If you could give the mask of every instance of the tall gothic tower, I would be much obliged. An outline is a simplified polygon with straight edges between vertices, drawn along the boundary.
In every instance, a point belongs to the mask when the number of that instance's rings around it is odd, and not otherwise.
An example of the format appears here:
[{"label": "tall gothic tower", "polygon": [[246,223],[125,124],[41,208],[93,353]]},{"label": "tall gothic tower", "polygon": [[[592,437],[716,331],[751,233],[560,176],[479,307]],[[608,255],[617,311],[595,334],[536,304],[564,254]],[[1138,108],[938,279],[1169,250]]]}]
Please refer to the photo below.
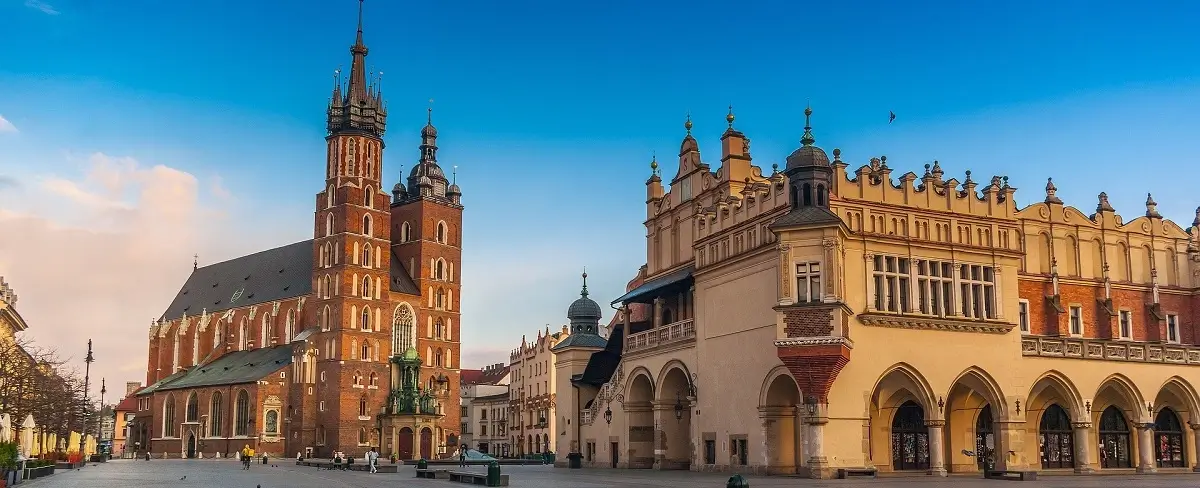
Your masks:
[{"label": "tall gothic tower", "polygon": [[[350,451],[352,446],[377,445],[370,419],[386,400],[387,365],[391,312],[387,305],[390,288],[390,217],[387,193],[381,190],[382,151],[387,113],[377,83],[370,81],[364,67],[368,48],[363,43],[362,4],[360,0],[357,38],[350,50],[352,62],[348,79],[343,83],[339,73],[327,111],[327,156],[325,190],[316,196],[313,284],[311,330],[305,355],[315,363],[315,370],[306,375],[304,391],[292,398],[302,410],[304,444]],[[361,435],[363,428],[368,434],[365,443]]]},{"label": "tall gothic tower", "polygon": [[[453,451],[460,433],[460,410],[458,406],[460,353],[460,306],[462,219],[461,191],[455,183],[447,178],[437,159],[437,130],[432,123],[431,114],[422,130],[418,159],[407,178],[407,186],[399,181],[394,187],[391,207],[392,245],[394,253],[407,269],[421,293],[421,306],[418,313],[416,350],[426,366],[422,371],[422,387],[434,389],[440,412],[443,416],[441,434],[435,433],[435,439]],[[405,351],[394,351],[398,356]]]}]

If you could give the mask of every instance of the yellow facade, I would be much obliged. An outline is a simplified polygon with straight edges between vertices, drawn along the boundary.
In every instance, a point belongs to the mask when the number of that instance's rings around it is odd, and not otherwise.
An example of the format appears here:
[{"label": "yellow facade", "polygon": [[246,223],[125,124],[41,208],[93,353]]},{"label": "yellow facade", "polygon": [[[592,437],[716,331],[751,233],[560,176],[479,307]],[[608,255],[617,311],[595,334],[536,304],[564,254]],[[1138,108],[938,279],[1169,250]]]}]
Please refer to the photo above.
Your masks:
[{"label": "yellow facade", "polygon": [[[807,127],[803,146],[787,158],[787,168],[766,173],[751,163],[747,138],[734,128],[732,113],[722,143],[722,165],[714,171],[702,162],[690,129],[681,146],[678,170],[667,192],[656,172],[647,183],[647,264],[625,297],[618,339],[619,363],[605,383],[592,386],[576,382],[580,399],[571,405],[581,426],[560,437],[560,450],[573,449],[591,466],[729,471],[833,477],[844,467],[941,474],[981,470],[979,455],[990,456],[996,469],[1088,471],[1124,468],[1146,473],[1195,467],[1200,418],[1190,416],[1199,409],[1200,352],[1193,322],[1199,255],[1190,233],[1160,216],[1149,198],[1145,216],[1124,223],[1103,197],[1094,216],[1063,205],[1048,183],[1045,202],[1018,209],[1006,177],[989,177],[982,186],[970,177],[944,179],[940,164],[896,177],[883,156],[852,170],[835,149],[832,160],[815,145]],[[559,352],[559,392],[571,387],[572,376],[589,377],[600,352]]]}]

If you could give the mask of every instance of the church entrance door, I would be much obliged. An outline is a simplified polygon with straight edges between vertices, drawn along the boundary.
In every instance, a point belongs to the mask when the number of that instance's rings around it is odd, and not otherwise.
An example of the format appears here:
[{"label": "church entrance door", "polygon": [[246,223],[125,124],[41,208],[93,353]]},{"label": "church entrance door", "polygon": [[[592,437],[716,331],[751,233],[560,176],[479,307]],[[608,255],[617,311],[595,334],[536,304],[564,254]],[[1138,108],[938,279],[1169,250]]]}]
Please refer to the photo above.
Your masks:
[{"label": "church entrance door", "polygon": [[425,459],[432,459],[432,441],[433,435],[432,430],[426,427],[421,430],[420,437],[420,449],[421,457]]},{"label": "church entrance door", "polygon": [[397,450],[398,458],[402,460],[410,460],[414,459],[414,431],[407,427],[400,429]]},{"label": "church entrance door", "polygon": [[186,456],[189,460],[196,457],[196,439],[193,433],[189,433],[187,440],[187,445],[186,449],[187,453]]}]

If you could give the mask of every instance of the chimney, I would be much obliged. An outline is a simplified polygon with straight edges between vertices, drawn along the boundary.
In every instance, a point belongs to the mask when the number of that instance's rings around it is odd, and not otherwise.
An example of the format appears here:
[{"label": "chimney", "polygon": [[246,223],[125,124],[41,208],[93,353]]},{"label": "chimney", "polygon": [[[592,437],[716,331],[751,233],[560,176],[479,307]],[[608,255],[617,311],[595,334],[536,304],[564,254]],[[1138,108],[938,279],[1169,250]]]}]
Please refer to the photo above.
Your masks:
[{"label": "chimney", "polygon": [[132,394],[136,391],[141,388],[141,382],[126,382],[126,397]]}]

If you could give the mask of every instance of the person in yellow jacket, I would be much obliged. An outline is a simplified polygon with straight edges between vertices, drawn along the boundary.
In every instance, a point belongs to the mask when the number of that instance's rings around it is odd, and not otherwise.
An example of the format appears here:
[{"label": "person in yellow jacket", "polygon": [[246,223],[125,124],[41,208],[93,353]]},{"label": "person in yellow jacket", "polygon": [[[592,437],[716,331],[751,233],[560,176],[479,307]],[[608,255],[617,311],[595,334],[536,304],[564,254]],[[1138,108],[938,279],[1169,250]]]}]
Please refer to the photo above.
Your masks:
[{"label": "person in yellow jacket", "polygon": [[241,454],[243,467],[244,470],[249,470],[250,462],[253,456],[253,451],[247,443],[244,447],[240,454]]}]

